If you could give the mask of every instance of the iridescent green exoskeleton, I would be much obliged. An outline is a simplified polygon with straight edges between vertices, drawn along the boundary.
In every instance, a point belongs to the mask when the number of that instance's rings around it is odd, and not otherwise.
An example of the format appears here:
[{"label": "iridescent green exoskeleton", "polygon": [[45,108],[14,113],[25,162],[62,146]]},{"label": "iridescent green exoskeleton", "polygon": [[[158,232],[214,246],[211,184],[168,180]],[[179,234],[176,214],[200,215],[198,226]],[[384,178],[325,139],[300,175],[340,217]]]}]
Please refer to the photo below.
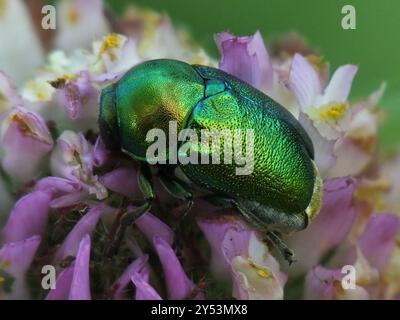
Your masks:
[{"label": "iridescent green exoskeleton", "polygon": [[[144,170],[139,175],[139,185],[145,197],[145,203],[134,212],[126,217],[123,223],[127,225],[138,215],[149,209],[154,196],[146,158],[146,152],[151,144],[146,139],[147,132],[155,127],[168,132],[169,121],[175,121],[179,130],[190,128],[200,133],[204,129],[216,130],[233,129],[252,130],[254,134],[253,144],[254,154],[253,169],[251,173],[246,175],[236,175],[236,165],[223,163],[217,164],[178,164],[174,166],[167,165],[160,171],[163,184],[172,194],[181,199],[187,200],[189,210],[193,201],[192,192],[198,189],[209,191],[208,200],[220,205],[234,207],[254,226],[265,232],[266,237],[274,243],[290,263],[293,255],[276,234],[303,230],[319,211],[322,195],[322,181],[313,160],[314,152],[311,140],[297,120],[284,108],[263,93],[235,77],[215,68],[189,64],[174,60],[163,59],[145,62],[132,68],[119,81],[104,88],[101,95],[99,127],[102,138],[109,148],[121,150],[142,163]],[[220,141],[222,149],[225,139],[221,137]],[[211,152],[211,149],[199,152]]]}]

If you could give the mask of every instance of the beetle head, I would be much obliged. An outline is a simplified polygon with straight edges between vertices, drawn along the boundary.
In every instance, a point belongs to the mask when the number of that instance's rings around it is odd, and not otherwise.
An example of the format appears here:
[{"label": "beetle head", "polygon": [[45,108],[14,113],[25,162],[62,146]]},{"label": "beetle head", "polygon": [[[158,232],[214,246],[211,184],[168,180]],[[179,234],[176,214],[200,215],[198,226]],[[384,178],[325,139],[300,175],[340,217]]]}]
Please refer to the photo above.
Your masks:
[{"label": "beetle head", "polygon": [[115,84],[103,89],[100,101],[100,130],[106,145],[114,149],[119,148],[138,159],[145,159],[147,149],[152,142],[146,141],[147,134],[153,129],[160,129],[169,137],[169,122],[176,122],[178,131],[185,128],[186,121],[194,108],[200,100],[204,98],[204,81],[191,65],[180,61],[167,59],[158,59],[144,62],[133,67]]}]

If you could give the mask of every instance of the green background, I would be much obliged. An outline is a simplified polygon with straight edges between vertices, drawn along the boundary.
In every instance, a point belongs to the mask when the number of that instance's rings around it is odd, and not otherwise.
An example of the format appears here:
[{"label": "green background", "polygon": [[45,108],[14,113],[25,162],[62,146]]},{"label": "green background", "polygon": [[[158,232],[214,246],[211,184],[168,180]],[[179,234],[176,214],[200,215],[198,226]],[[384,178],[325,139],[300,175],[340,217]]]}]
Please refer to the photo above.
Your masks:
[{"label": "green background", "polygon": [[[400,36],[400,1],[396,0],[286,0],[189,0],[120,0],[107,2],[118,12],[122,11],[126,4],[131,3],[168,13],[176,24],[187,28],[197,42],[206,48],[209,53],[216,57],[218,53],[213,40],[213,34],[227,29],[237,35],[253,34],[257,29],[261,31],[267,43],[279,36],[292,31],[296,31],[305,37],[313,48],[318,49],[325,58],[331,62],[332,70],[341,64],[352,63],[359,65],[359,71],[354,82],[351,98],[355,100],[366,96],[379,87],[384,80],[387,84],[387,89],[381,105],[386,112],[385,120],[380,132],[381,141],[386,150],[400,146],[399,124],[400,116]],[[343,30],[341,26],[342,7],[348,3],[356,8],[356,30]]]}]

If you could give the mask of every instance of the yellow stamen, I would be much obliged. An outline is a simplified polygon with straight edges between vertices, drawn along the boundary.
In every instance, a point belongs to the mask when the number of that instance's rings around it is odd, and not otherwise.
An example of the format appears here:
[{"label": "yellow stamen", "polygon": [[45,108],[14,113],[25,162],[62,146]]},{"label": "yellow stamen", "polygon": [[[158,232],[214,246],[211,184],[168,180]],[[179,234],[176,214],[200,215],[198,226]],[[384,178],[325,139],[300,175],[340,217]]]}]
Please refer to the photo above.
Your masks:
[{"label": "yellow stamen", "polygon": [[72,8],[68,11],[67,15],[67,19],[71,24],[75,24],[79,19],[80,16],[78,11],[76,9]]},{"label": "yellow stamen", "polygon": [[105,54],[105,53],[109,54],[110,57],[112,61],[116,61],[116,57],[112,50],[115,49],[119,48],[121,45],[121,39],[119,35],[115,33],[113,33],[104,37],[103,40],[102,45],[100,49],[100,54]]},{"label": "yellow stamen", "polygon": [[348,108],[348,107],[347,103],[343,102],[339,102],[341,103],[332,103],[328,105],[321,108],[319,113],[321,118],[328,122],[331,121],[336,121],[342,118],[345,114]]},{"label": "yellow stamen", "polygon": [[264,267],[258,265],[251,261],[250,260],[250,265],[254,270],[257,274],[259,276],[266,279],[271,277],[271,272],[270,274],[269,270]]},{"label": "yellow stamen", "polygon": [[12,117],[12,121],[16,122],[18,125],[21,131],[24,133],[30,134],[33,133],[31,129],[24,119],[17,114],[16,114]]},{"label": "yellow stamen", "polygon": [[0,285],[5,282],[5,278],[1,276],[0,277]]},{"label": "yellow stamen", "polygon": [[36,91],[36,96],[39,101],[41,101],[46,100],[46,96],[44,92],[40,91],[38,91],[37,93]]},{"label": "yellow stamen", "polygon": [[[18,126],[19,130],[25,135],[33,138],[44,143],[51,144],[52,142],[53,141],[47,139],[47,138],[40,135],[40,132],[35,131],[25,119],[18,114],[16,113],[11,116],[11,121],[15,122]],[[0,268],[1,270],[1,266],[0,264]]]},{"label": "yellow stamen", "polygon": [[30,93],[35,97],[32,99],[36,99],[36,101],[46,101],[50,100],[53,93],[55,89],[53,88],[49,82],[42,80],[32,80],[27,82],[25,86],[25,90],[30,91]]},{"label": "yellow stamen", "polygon": [[61,77],[65,80],[73,80],[76,76],[76,75],[71,73],[67,73],[65,74]]}]

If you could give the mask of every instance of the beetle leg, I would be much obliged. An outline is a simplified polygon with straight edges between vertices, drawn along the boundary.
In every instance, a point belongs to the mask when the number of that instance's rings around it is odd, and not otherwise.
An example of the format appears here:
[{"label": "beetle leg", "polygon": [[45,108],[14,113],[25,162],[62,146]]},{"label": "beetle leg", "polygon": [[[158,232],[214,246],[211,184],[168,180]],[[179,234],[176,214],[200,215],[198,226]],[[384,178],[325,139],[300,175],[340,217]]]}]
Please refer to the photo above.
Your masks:
[{"label": "beetle leg", "polygon": [[[225,197],[217,196],[214,195],[208,198],[208,200],[213,203],[220,205],[224,207],[233,207],[237,209],[241,215],[255,227],[261,231],[265,231],[268,226],[265,222],[262,221],[244,205],[239,200],[232,199]],[[271,231],[267,231],[265,240],[269,240],[276,248],[284,258],[290,265],[297,260],[294,259],[294,253],[279,237],[275,232]]]},{"label": "beetle leg", "polygon": [[141,165],[138,172],[138,184],[141,191],[145,199],[145,203],[137,207],[133,210],[127,211],[122,217],[119,222],[119,225],[108,251],[107,254],[109,256],[113,255],[118,249],[120,245],[125,234],[126,229],[135,222],[136,219],[146,212],[150,210],[152,202],[155,196],[151,180],[151,174],[148,166],[144,165]]},{"label": "beetle leg", "polygon": [[305,212],[295,213],[287,213],[270,208],[268,206],[262,205],[256,202],[242,199],[237,199],[235,205],[236,208],[241,211],[245,211],[242,215],[248,216],[250,215],[251,220],[255,220],[267,227],[274,230],[278,230],[284,233],[289,233],[293,231],[300,231],[306,228],[308,224],[308,217]]},{"label": "beetle leg", "polygon": [[151,203],[155,196],[151,179],[151,175],[150,168],[146,165],[142,164],[139,169],[138,174],[138,184],[141,191],[145,198],[146,202]]},{"label": "beetle leg", "polygon": [[186,202],[186,206],[181,216],[181,221],[184,220],[187,215],[191,209],[194,203],[193,196],[192,192],[190,192],[185,184],[179,180],[173,177],[160,173],[160,181],[165,190],[172,196],[178,199]]},{"label": "beetle leg", "polygon": [[208,195],[201,196],[203,197],[201,198],[216,206],[218,206],[224,208],[234,208],[233,199],[226,197],[222,195],[216,194],[210,194]]},{"label": "beetle leg", "polygon": [[137,218],[138,218],[143,214],[149,210],[151,206],[147,201],[145,204],[125,213],[120,220],[119,225],[111,244],[106,254],[107,256],[111,256],[116,253],[121,244],[122,240],[124,237],[127,228],[133,224]]},{"label": "beetle leg", "polygon": [[[297,260],[294,259],[294,253],[279,237],[275,232],[269,230],[266,233],[266,238],[272,242],[272,243],[288,263],[290,265]],[[245,207],[239,202],[235,200],[231,200],[234,205],[244,217],[256,227],[262,230],[266,229],[265,223],[264,223],[255,215],[249,210]]]},{"label": "beetle leg", "polygon": [[282,240],[282,239],[273,232],[272,231],[268,231],[266,235],[267,239],[270,240],[279,251],[285,260],[288,262],[289,266],[294,262],[297,262],[294,258],[294,253]]}]

